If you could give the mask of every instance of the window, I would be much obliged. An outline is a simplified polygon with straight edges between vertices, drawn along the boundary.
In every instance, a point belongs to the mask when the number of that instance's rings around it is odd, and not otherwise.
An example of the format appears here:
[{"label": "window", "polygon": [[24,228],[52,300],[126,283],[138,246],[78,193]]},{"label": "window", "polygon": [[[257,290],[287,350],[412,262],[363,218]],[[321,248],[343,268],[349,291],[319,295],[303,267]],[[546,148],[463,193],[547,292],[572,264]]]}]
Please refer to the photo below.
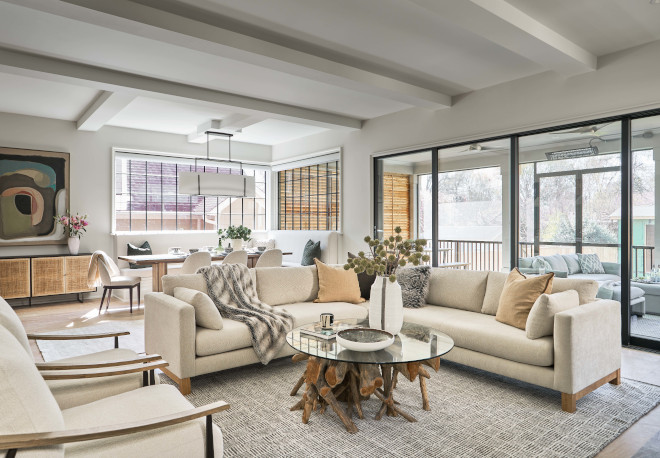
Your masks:
[{"label": "window", "polygon": [[338,231],[340,227],[340,165],[338,160],[326,163],[313,165],[278,171],[279,230],[331,230]]},{"label": "window", "polygon": [[255,177],[256,198],[236,198],[179,194],[177,183],[179,173],[192,171],[223,174],[240,174],[240,170],[226,167],[194,166],[191,160],[148,156],[117,154],[115,160],[115,231],[217,230],[218,227],[226,227],[231,224],[242,225],[258,231],[266,230],[266,190],[267,170],[244,168],[242,173]]}]

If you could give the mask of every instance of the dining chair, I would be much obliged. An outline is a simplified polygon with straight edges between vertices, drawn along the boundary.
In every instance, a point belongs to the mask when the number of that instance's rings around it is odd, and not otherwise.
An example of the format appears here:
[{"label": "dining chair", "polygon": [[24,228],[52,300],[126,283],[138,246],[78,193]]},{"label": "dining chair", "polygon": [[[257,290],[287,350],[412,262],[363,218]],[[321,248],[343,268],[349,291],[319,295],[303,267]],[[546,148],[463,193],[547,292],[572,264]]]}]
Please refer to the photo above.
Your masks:
[{"label": "dining chair", "polygon": [[271,249],[263,252],[259,257],[255,266],[256,268],[267,267],[281,267],[282,265],[283,257],[282,250],[278,249]]},{"label": "dining chair", "polygon": [[248,256],[247,251],[243,250],[236,250],[238,251],[233,251],[226,256],[223,261],[223,264],[243,264],[247,266],[248,260]]},{"label": "dining chair", "polygon": [[101,283],[104,289],[102,299],[99,308],[99,314],[101,311],[107,294],[106,312],[110,304],[110,299],[112,295],[112,291],[116,289],[129,289],[129,295],[130,313],[132,313],[133,301],[133,289],[137,287],[137,304],[139,309],[140,303],[140,286],[141,278],[138,276],[122,276],[118,267],[110,257],[106,256],[99,259],[97,264],[100,275]]},{"label": "dining chair", "polygon": [[201,267],[205,267],[211,265],[212,258],[210,253],[205,251],[200,251],[191,254],[187,257],[182,266],[180,270],[180,274],[192,274],[196,273],[197,269]]}]

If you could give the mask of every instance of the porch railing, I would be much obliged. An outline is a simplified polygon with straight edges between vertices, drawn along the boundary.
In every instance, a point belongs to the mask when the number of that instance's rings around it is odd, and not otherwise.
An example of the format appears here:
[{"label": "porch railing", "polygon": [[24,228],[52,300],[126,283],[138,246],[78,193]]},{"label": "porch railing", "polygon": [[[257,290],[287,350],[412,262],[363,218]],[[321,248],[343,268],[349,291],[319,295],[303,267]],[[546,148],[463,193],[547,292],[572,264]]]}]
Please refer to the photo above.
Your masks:
[{"label": "porch railing", "polygon": [[[503,264],[502,242],[496,241],[454,240],[439,240],[439,262],[463,262],[468,264],[465,268],[469,270],[489,270],[500,271]],[[654,247],[646,245],[633,245],[632,250],[632,277],[641,277],[651,270],[653,263]],[[530,242],[519,242],[519,257],[529,257],[534,256],[534,244]],[[590,244],[584,244],[585,248],[618,248],[617,244]],[[571,245],[567,242],[566,246]]]}]

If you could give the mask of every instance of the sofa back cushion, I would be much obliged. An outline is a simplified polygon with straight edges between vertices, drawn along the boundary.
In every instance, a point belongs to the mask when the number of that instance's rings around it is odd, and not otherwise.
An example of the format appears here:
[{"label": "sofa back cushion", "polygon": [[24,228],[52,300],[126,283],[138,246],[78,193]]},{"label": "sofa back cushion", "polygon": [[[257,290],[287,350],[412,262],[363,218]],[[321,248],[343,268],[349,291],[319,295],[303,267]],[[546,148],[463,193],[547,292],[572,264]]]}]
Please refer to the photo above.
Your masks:
[{"label": "sofa back cushion", "polygon": [[[30,355],[25,352],[21,345],[8,330],[0,327],[0,378],[0,404],[2,412],[0,416],[0,435],[57,431],[64,430],[64,421],[62,413],[55,399],[43,378],[39,373]],[[50,447],[33,450],[26,453],[18,452],[18,456],[33,456],[38,457],[63,456],[63,447]]]},{"label": "sofa back cushion", "polygon": [[563,278],[555,278],[553,282],[552,294],[574,289],[578,293],[580,305],[595,301],[599,287],[599,283],[595,280]]},{"label": "sofa back cushion", "polygon": [[508,276],[506,273],[491,271],[489,271],[487,281],[485,295],[481,312],[485,314],[496,315],[499,304],[500,297],[505,283]]},{"label": "sofa back cushion", "polygon": [[174,296],[174,288],[181,287],[199,291],[208,294],[206,282],[202,274],[184,274],[182,275],[166,275],[162,277],[163,292],[171,296]]},{"label": "sofa back cushion", "polygon": [[426,300],[426,304],[437,305],[471,311],[480,312],[484,301],[488,275],[488,271],[472,271],[457,269],[453,269],[433,268],[431,274],[429,284],[429,290]]},{"label": "sofa back cushion", "polygon": [[256,270],[257,286],[257,293],[260,300],[267,304],[272,306],[302,302],[311,302],[318,297],[319,285],[316,266],[305,266],[303,267],[276,267],[253,269],[249,270]]},{"label": "sofa back cushion", "polygon": [[10,305],[0,296],[0,328],[4,328],[8,330],[29,355],[32,355],[31,350],[25,329],[22,324],[18,316]]},{"label": "sofa back cushion", "polygon": [[568,269],[568,274],[571,275],[576,274],[581,272],[581,268],[577,254],[570,254],[566,255],[562,255],[567,265]]},{"label": "sofa back cushion", "polygon": [[569,268],[563,256],[559,254],[548,256],[543,256],[543,259],[551,265],[553,271],[558,272],[568,272]]}]

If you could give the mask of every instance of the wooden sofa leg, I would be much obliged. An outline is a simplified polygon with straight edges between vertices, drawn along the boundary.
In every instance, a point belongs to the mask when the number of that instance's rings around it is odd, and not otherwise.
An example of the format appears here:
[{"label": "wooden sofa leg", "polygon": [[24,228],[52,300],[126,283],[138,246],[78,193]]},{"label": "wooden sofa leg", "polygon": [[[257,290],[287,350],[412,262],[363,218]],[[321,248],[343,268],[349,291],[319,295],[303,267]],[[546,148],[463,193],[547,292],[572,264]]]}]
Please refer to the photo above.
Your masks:
[{"label": "wooden sofa leg", "polygon": [[191,393],[191,378],[186,378],[182,379],[173,374],[172,372],[165,368],[160,369],[171,379],[178,385],[181,394],[186,395]]},{"label": "wooden sofa leg", "polygon": [[620,369],[617,370],[600,379],[578,392],[574,394],[561,393],[562,398],[562,410],[573,414],[576,410],[576,401],[580,399],[601,386],[607,383],[615,385],[621,384],[621,376]]},{"label": "wooden sofa leg", "polygon": [[573,394],[561,393],[561,400],[562,410],[569,413],[573,413],[576,412],[576,407],[577,395]]}]

